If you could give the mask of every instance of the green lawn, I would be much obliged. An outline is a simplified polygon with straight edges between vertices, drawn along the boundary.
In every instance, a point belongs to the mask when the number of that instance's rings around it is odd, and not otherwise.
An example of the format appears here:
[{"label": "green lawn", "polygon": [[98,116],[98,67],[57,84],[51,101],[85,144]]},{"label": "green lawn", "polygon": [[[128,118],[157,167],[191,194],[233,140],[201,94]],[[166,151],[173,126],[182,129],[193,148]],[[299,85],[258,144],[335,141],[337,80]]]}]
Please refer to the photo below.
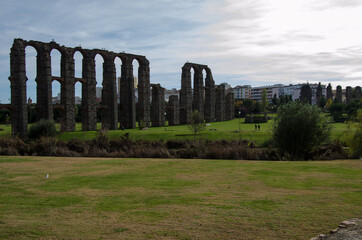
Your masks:
[{"label": "green lawn", "polygon": [[[239,129],[239,119],[235,119],[230,121],[209,123],[211,124],[206,127],[205,131],[201,132],[198,138],[204,139],[217,140],[247,139],[256,142],[257,144],[261,144],[271,138],[272,121],[260,124],[262,130],[258,131],[255,131],[255,124],[245,124],[243,117],[240,122],[240,132]],[[186,125],[182,125],[180,126],[167,126],[165,131],[165,127],[152,127],[145,130],[134,129],[124,130],[113,130],[108,132],[109,139],[114,139],[119,138],[128,132],[131,139],[163,140],[171,140],[193,139],[193,135]],[[81,132],[81,123],[76,123],[76,132],[66,132],[59,135],[58,138],[62,140],[69,140],[73,138],[86,139],[92,139],[96,136],[97,132],[95,131]],[[342,123],[334,123],[331,133],[331,139],[337,139],[344,140],[344,134],[347,129],[347,125]],[[0,131],[0,137],[9,137],[11,129],[10,125],[0,125],[5,131]],[[100,128],[100,124],[98,124],[98,128]]]},{"label": "green lawn", "polygon": [[341,221],[354,217],[359,217],[362,213],[362,160],[295,162],[275,162],[253,161],[154,159],[112,159],[29,157],[17,157],[1,156],[0,164],[0,239],[308,239],[321,233],[327,233],[338,226]]}]

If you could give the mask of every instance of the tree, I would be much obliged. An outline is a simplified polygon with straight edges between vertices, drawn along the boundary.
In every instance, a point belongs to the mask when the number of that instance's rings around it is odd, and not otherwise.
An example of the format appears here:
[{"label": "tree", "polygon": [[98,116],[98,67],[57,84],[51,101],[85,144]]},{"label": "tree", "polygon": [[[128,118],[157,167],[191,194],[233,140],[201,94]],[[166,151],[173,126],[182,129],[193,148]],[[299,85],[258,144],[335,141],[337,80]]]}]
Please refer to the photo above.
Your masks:
[{"label": "tree", "polygon": [[287,104],[280,106],[277,112],[277,115],[274,120],[273,129],[273,140],[277,147],[283,152],[289,153],[293,160],[304,159],[308,157],[308,154],[312,149],[317,147],[329,137],[330,127],[329,120],[325,117],[317,106],[312,106],[308,104],[304,104],[299,102],[292,102]]},{"label": "tree", "polygon": [[267,97],[267,93],[266,89],[263,89],[261,99],[262,99],[261,106],[261,111],[265,112],[268,106],[269,102]]},{"label": "tree", "polygon": [[332,87],[330,83],[329,83],[327,87],[327,97],[326,95],[327,100],[332,99],[333,99]]},{"label": "tree", "polygon": [[329,111],[332,117],[335,122],[343,122],[347,119],[343,116],[345,105],[346,104],[341,103],[337,103],[335,102],[331,104],[329,108]]},{"label": "tree", "polygon": [[311,104],[312,91],[311,90],[309,83],[308,83],[304,85],[303,85],[301,89],[300,96],[300,101],[302,102]]},{"label": "tree", "polygon": [[356,117],[349,121],[348,124],[348,129],[346,141],[348,146],[349,146],[352,157],[357,158],[358,158],[362,157],[362,108],[357,111]]},{"label": "tree", "polygon": [[332,98],[328,98],[328,99],[325,106],[326,106],[327,109],[329,109],[333,103],[333,99]]},{"label": "tree", "polygon": [[327,101],[326,100],[324,96],[322,95],[319,99],[317,103],[319,104],[317,105],[321,108],[324,108],[326,104]]},{"label": "tree", "polygon": [[189,125],[188,126],[189,129],[193,132],[194,136],[194,141],[196,141],[196,137],[197,133],[203,131],[206,127],[205,123],[204,122],[200,113],[196,110],[195,109],[192,113],[191,121]]},{"label": "tree", "polygon": [[251,112],[255,114],[258,113],[260,113],[262,111],[262,107],[260,102],[257,102],[253,103],[252,107]]}]

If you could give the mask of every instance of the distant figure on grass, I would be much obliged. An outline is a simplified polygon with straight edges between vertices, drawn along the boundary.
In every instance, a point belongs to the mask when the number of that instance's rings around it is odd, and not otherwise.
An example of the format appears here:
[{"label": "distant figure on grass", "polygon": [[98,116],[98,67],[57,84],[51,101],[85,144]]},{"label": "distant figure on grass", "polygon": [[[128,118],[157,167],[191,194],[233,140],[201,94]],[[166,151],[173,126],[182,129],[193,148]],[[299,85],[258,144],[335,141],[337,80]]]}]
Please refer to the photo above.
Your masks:
[{"label": "distant figure on grass", "polygon": [[255,132],[257,129],[257,124],[255,124]]},{"label": "distant figure on grass", "polygon": [[258,129],[260,132],[260,125],[258,123]]}]

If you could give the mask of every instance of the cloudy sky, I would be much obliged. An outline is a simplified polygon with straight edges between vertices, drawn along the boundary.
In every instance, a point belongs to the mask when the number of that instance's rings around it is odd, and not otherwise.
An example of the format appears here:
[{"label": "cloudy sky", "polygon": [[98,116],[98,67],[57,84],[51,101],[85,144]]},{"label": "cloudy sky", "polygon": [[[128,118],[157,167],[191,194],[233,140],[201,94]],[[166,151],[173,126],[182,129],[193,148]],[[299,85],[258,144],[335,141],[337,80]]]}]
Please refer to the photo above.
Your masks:
[{"label": "cloudy sky", "polygon": [[[59,0],[55,1],[47,0],[0,0],[0,97],[1,103],[6,103],[10,97],[9,68],[9,52],[14,38],[20,38],[48,42],[53,39],[60,44],[71,47],[80,45],[84,48],[103,48],[116,52],[123,51],[136,54],[144,55],[150,60],[151,82],[158,83],[167,88],[180,88],[181,68],[186,61],[206,64],[211,68],[216,84],[227,82],[233,86],[246,84],[257,86],[279,83],[283,84],[309,82],[331,83],[334,88],[339,84],[344,87],[362,85],[362,0],[187,0],[180,1],[162,0],[139,0],[135,1],[115,0],[100,1],[90,0]],[[35,100],[35,50],[28,46],[26,50],[27,57],[28,95]],[[52,51],[52,61],[53,75],[59,75],[60,54],[56,51]],[[81,54],[76,57],[76,76],[81,73]],[[101,58],[97,60],[97,81],[101,82]],[[59,92],[59,86],[53,86],[53,95]],[[76,91],[80,93],[80,85]]]}]

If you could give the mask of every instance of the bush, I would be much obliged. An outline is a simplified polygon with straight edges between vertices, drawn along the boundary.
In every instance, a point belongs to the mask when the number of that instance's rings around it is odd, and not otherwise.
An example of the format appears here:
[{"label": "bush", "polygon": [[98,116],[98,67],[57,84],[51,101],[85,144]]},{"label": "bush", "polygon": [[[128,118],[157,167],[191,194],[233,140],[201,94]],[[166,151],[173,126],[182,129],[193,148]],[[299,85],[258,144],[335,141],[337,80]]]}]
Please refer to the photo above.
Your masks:
[{"label": "bush", "polygon": [[274,121],[273,130],[273,139],[275,144],[282,152],[290,154],[292,160],[301,159],[305,159],[308,155],[310,151],[320,146],[329,136],[330,127],[329,120],[322,115],[322,113],[318,107],[300,103],[298,102],[293,102],[281,106],[278,110],[277,115]]},{"label": "bush", "polygon": [[42,137],[52,137],[56,136],[56,129],[55,124],[53,120],[45,120],[43,119],[38,122],[37,122],[30,126],[28,136],[32,139],[36,139]]}]

